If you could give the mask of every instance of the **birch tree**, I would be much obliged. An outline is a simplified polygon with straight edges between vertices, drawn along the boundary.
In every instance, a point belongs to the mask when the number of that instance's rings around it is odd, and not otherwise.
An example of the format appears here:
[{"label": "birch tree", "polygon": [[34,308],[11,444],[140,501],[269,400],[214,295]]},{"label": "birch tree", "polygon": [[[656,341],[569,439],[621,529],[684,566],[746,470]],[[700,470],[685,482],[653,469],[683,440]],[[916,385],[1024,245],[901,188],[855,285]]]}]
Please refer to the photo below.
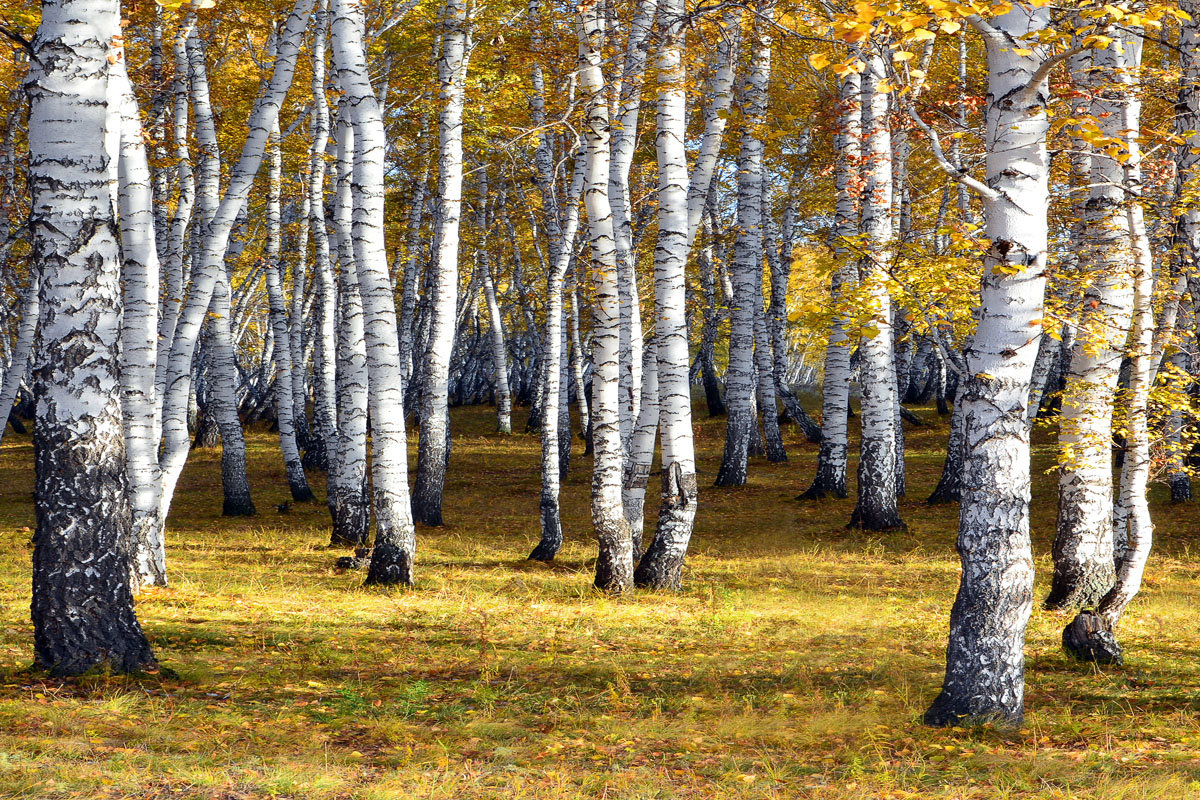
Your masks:
[{"label": "birch tree", "polygon": [[[991,244],[985,256],[977,326],[965,352],[967,367],[957,399],[963,406],[964,460],[958,546],[963,571],[951,615],[946,670],[942,690],[924,716],[926,724],[947,725],[989,721],[1019,725],[1024,715],[1024,636],[1032,605],[1033,566],[1029,530],[1030,470],[1026,406],[1041,324],[1045,280],[1049,165],[1046,145],[1049,72],[1064,56],[1052,55],[1037,35],[1049,25],[1050,10],[1019,3],[991,20],[968,18],[985,42],[988,72],[986,119],[986,179],[982,183],[959,173],[983,199],[985,233]],[[957,171],[943,159],[942,167]]]},{"label": "birch tree", "polygon": [[423,376],[417,475],[413,498],[413,513],[418,521],[434,526],[442,524],[442,497],[449,456],[448,372],[455,334],[455,318],[458,296],[458,255],[462,200],[463,165],[462,120],[470,45],[468,9],[464,0],[446,0],[443,22],[442,50],[438,59],[439,97],[442,106],[439,118],[439,209],[429,344],[425,352],[425,368]]},{"label": "birch tree", "polygon": [[754,324],[762,277],[762,197],[764,144],[761,135],[765,122],[768,83],[771,69],[771,39],[769,25],[775,8],[772,0],[765,0],[757,6],[753,26],[749,71],[742,89],[741,102],[744,118],[737,161],[737,221],[738,233],[733,256],[734,292],[726,385],[727,420],[725,449],[716,481],[716,486],[740,486],[746,484],[751,437],[757,435],[753,420],[754,384]]},{"label": "birch tree", "polygon": [[384,235],[384,158],[386,143],[382,115],[368,75],[362,8],[352,0],[332,0],[332,42],[338,82],[344,94],[343,113],[349,117],[353,134],[353,163],[351,189],[353,200],[352,240],[359,288],[362,299],[368,373],[369,414],[372,422],[371,485],[376,532],[367,579],[369,585],[411,584],[414,579],[416,541],[409,496],[403,382],[393,285],[388,271]]},{"label": "birch tree", "polygon": [[591,271],[597,295],[593,312],[592,360],[594,365],[592,415],[594,454],[591,502],[593,523],[600,548],[594,584],[604,591],[620,592],[632,587],[634,570],[630,528],[622,506],[623,453],[620,426],[619,372],[620,368],[620,306],[613,216],[609,194],[610,142],[609,102],[601,64],[605,25],[595,6],[588,4],[578,6],[579,78],[586,106],[584,132],[586,166],[584,196],[587,213]]},{"label": "birch tree", "polygon": [[112,41],[119,31],[120,9],[116,0],[50,0],[42,4],[41,23],[33,40],[28,81],[31,217],[34,262],[40,268],[40,322],[34,353],[35,424],[34,428],[36,529],[34,534],[32,615],[37,664],[54,675],[80,674],[99,667],[118,672],[139,672],[155,666],[155,659],[133,609],[127,546],[131,521],[122,418],[120,383],[121,307],[119,245],[113,205],[113,172],[105,146],[110,117],[109,62],[121,55]]}]

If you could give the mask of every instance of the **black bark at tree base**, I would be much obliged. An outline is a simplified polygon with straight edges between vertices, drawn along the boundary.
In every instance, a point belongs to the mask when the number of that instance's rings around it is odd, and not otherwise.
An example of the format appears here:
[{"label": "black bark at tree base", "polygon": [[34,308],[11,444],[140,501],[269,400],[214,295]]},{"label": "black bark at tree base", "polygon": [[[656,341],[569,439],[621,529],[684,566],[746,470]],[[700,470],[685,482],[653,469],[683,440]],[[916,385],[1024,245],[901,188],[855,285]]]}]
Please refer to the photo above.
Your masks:
[{"label": "black bark at tree base", "polygon": [[1063,631],[1062,642],[1064,650],[1076,660],[1101,664],[1110,664],[1119,666],[1123,664],[1123,651],[1116,639],[1113,631],[1103,617],[1091,611],[1082,611],[1076,617]]}]

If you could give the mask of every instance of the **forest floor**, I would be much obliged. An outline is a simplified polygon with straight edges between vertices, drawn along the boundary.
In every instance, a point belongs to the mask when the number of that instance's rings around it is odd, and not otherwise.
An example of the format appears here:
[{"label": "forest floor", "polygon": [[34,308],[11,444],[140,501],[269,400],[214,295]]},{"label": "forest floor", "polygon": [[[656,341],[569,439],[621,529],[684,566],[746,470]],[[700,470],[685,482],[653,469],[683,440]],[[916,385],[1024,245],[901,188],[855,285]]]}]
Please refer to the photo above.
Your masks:
[{"label": "forest floor", "polygon": [[[1153,507],[1160,536],[1143,591],[1121,627],[1127,666],[1101,669],[1069,661],[1058,646],[1064,618],[1035,609],[1028,636],[1027,724],[1020,730],[928,730],[918,720],[940,686],[949,610],[957,583],[956,508],[922,503],[939,477],[948,422],[927,408],[918,412],[931,425],[908,429],[908,532],[872,536],[844,528],[854,501],[797,502],[813,473],[816,449],[788,431],[790,463],[753,462],[750,486],[736,490],[709,489],[719,461],[724,425],[697,409],[701,504],[682,593],[605,597],[590,588],[594,546],[586,507],[590,462],[577,459],[563,498],[567,547],[553,566],[525,561],[537,538],[538,442],[532,435],[496,436],[491,408],[454,409],[455,445],[443,529],[419,529],[418,585],[410,590],[364,590],[361,573],[335,571],[325,507],[307,504],[279,513],[287,493],[276,439],[262,431],[249,437],[257,518],[221,519],[218,451],[193,453],[169,525],[170,588],[144,592],[137,609],[165,671],[157,676],[51,680],[31,672],[32,632],[29,616],[32,455],[28,436],[7,435],[0,460],[0,798],[609,798],[1200,798],[1200,552],[1197,505],[1171,507],[1156,485]],[[1037,436],[1034,526],[1039,601],[1046,591],[1056,502],[1049,439]]]}]

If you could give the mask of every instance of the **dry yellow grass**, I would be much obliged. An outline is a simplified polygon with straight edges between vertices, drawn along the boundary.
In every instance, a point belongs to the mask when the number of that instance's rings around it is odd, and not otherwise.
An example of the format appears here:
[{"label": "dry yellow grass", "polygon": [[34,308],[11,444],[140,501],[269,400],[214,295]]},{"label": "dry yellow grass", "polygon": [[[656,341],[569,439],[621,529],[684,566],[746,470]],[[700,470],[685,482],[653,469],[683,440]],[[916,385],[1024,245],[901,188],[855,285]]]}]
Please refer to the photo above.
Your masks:
[{"label": "dry yellow grass", "polygon": [[[250,437],[257,519],[221,519],[217,453],[197,452],[185,473],[168,537],[172,587],[142,595],[138,611],[169,677],[47,680],[30,672],[32,633],[28,617],[32,474],[28,437],[7,436],[0,458],[0,797],[266,798],[926,798],[1040,797],[1103,798],[1200,796],[1200,676],[1194,507],[1169,507],[1156,486],[1154,511],[1162,535],[1146,583],[1123,628],[1127,667],[1102,670],[1069,662],[1057,647],[1062,618],[1036,611],[1029,634],[1028,725],[1021,731],[925,729],[917,719],[939,686],[948,612],[956,582],[955,509],[922,504],[939,474],[947,421],[910,430],[908,533],[877,536],[844,530],[853,502],[800,503],[792,499],[811,480],[816,448],[789,436],[790,464],[752,464],[752,485],[740,490],[711,489],[724,429],[698,412],[702,503],[683,593],[605,598],[590,589],[592,546],[586,508],[588,462],[576,459],[563,501],[567,545],[558,563],[548,567],[523,560],[537,539],[538,442],[532,436],[494,436],[490,409],[455,409],[456,440],[443,529],[420,531],[419,586],[387,593],[360,589],[362,574],[334,572],[323,505],[274,511],[287,495],[276,441],[264,432]],[[1054,511],[1053,479],[1038,475],[1034,505],[1040,597],[1044,592]]]}]

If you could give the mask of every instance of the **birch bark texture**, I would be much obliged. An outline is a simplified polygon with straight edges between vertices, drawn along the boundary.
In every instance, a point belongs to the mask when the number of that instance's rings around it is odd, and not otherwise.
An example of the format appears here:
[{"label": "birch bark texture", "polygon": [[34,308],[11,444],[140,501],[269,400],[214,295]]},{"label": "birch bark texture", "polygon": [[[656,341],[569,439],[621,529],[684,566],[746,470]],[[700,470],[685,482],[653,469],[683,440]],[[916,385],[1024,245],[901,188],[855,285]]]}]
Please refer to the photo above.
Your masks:
[{"label": "birch bark texture", "polygon": [[468,10],[465,0],[447,0],[444,10],[442,48],[438,59],[439,95],[442,106],[439,118],[439,222],[436,241],[430,324],[430,338],[425,354],[421,401],[417,473],[412,502],[413,513],[417,521],[434,526],[442,525],[442,498],[449,455],[448,383],[450,362],[454,343],[458,292],[458,256],[462,207],[463,161],[462,121],[470,44]]},{"label": "birch bark texture", "polygon": [[36,663],[54,675],[73,675],[102,666],[117,672],[137,672],[154,667],[155,658],[134,612],[127,547],[131,521],[120,391],[121,288],[117,221],[114,217],[112,166],[104,146],[111,119],[108,93],[110,57],[120,57],[112,43],[119,30],[120,10],[117,0],[61,0],[43,3],[41,22],[33,40],[27,89],[30,102],[28,171],[34,263],[41,269],[40,323],[34,353],[33,388],[37,410],[34,431],[36,528],[34,536],[32,613]]},{"label": "birch bark texture", "polygon": [[584,131],[586,165],[584,198],[587,211],[590,264],[596,297],[593,309],[592,344],[593,378],[591,419],[594,454],[591,496],[591,509],[599,550],[594,583],[601,590],[617,593],[632,588],[634,567],[629,525],[622,504],[623,451],[620,424],[621,413],[619,392],[620,322],[619,280],[612,209],[609,194],[610,148],[611,144],[608,93],[601,67],[606,25],[593,4],[578,7],[579,78],[586,105]]},{"label": "birch bark texture", "polygon": [[685,39],[685,12],[683,0],[661,0],[659,26],[661,41],[657,65],[658,95],[655,142],[658,165],[658,238],[655,250],[656,319],[655,324],[656,385],[662,453],[662,487],[655,535],[634,574],[636,585],[656,589],[680,589],[684,559],[690,541],[698,500],[691,408],[691,386],[688,378],[689,352],[686,310],[686,266],[694,235],[688,212],[689,177],[686,160],[686,69],[683,59]]},{"label": "birch bark texture", "polygon": [[834,256],[838,265],[832,278],[831,293],[834,311],[826,348],[822,389],[822,423],[816,475],[809,489],[801,495],[801,499],[821,499],[829,495],[841,499],[847,496],[846,474],[848,459],[848,418],[852,374],[851,363],[850,309],[845,307],[846,297],[859,280],[851,255],[850,241],[857,231],[859,222],[859,169],[862,139],[862,108],[861,77],[859,73],[851,73],[839,79],[839,105],[838,126],[834,141],[836,202],[833,241]]},{"label": "birch bark texture", "polygon": [[348,115],[353,134],[353,163],[351,175],[353,253],[361,298],[368,373],[368,400],[371,423],[371,486],[376,532],[366,584],[371,585],[411,584],[414,580],[416,538],[410,503],[404,407],[404,391],[394,290],[388,267],[384,236],[384,162],[386,139],[380,108],[369,79],[362,7],[353,0],[333,0],[331,37],[338,82],[344,94],[342,113]]},{"label": "birch bark texture", "polygon": [[972,186],[982,195],[986,235],[992,243],[985,257],[977,328],[965,350],[967,369],[960,386],[964,448],[961,510],[957,546],[963,569],[951,614],[946,669],[942,690],[924,716],[925,723],[940,726],[992,721],[1002,724],[1020,725],[1024,712],[1024,637],[1032,607],[1033,567],[1029,529],[1030,457],[1026,407],[1042,319],[1048,237],[1049,163],[1047,148],[1047,75],[1056,62],[1036,36],[1049,25],[1049,10],[1020,3],[989,21],[970,19],[984,39],[987,56],[988,90],[985,118],[986,182]]},{"label": "birch bark texture", "polygon": [[867,66],[862,76],[863,154],[862,172],[863,180],[861,228],[864,254],[859,266],[860,279],[864,287],[869,320],[860,343],[861,366],[861,443],[858,470],[857,502],[850,525],[874,532],[905,527],[898,510],[897,461],[897,392],[891,298],[888,286],[890,264],[894,253],[892,137],[890,127],[888,93],[880,87],[886,79],[886,66],[882,55],[874,51],[867,56]]},{"label": "birch bark texture", "polygon": [[726,373],[726,395],[727,417],[725,449],[715,484],[724,487],[743,486],[748,479],[748,462],[751,438],[757,435],[754,419],[754,325],[762,277],[762,193],[765,146],[761,135],[764,128],[772,54],[770,26],[774,11],[774,0],[762,0],[756,7],[751,40],[750,67],[740,96],[745,121],[742,128],[737,159],[737,215],[738,233],[734,248],[733,265],[734,292],[729,345],[729,363]]},{"label": "birch bark texture", "polygon": [[[1133,311],[1135,262],[1125,197],[1124,154],[1097,148],[1090,153],[1089,189],[1081,227],[1083,239],[1076,247],[1086,278],[1082,309],[1063,394],[1059,426],[1059,478],[1058,519],[1053,549],[1054,569],[1052,585],[1044,606],[1054,610],[1096,606],[1114,582],[1112,445],[1114,398]],[[1092,95],[1090,114],[1103,135],[1127,148],[1129,138],[1136,135],[1139,119],[1131,116],[1135,71],[1141,66],[1130,59],[1141,47],[1125,48],[1114,46],[1093,49],[1077,79]],[[1085,141],[1074,146],[1087,150]]]}]

